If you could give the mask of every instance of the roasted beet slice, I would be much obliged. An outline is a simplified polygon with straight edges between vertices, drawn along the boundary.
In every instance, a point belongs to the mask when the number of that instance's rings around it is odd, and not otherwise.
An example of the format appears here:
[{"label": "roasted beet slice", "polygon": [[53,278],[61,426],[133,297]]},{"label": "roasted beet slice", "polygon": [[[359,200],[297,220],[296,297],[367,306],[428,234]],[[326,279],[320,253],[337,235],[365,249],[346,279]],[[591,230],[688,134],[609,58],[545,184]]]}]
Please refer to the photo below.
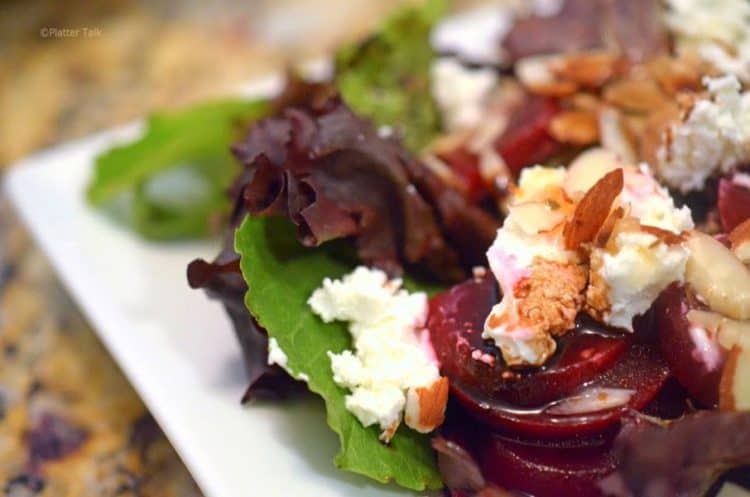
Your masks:
[{"label": "roasted beet slice", "polygon": [[725,356],[723,349],[704,331],[691,325],[687,318],[687,314],[691,309],[704,308],[696,299],[691,297],[685,286],[675,283],[666,289],[654,303],[654,310],[661,349],[673,375],[692,396],[706,407],[714,407],[718,401],[719,387]]},{"label": "roasted beet slice", "polygon": [[496,149],[514,175],[518,175],[523,167],[543,162],[561,149],[561,145],[548,134],[547,130],[551,121],[556,114],[560,112],[560,107],[555,99],[530,96],[515,115],[511,118],[506,130],[498,139],[495,144]]},{"label": "roasted beet slice", "polygon": [[493,305],[500,299],[494,279],[488,275],[469,280],[431,299],[428,325],[435,350],[443,372],[452,382],[463,385],[491,400],[505,402],[518,406],[539,406],[568,395],[612,365],[623,354],[627,347],[626,339],[622,337],[603,336],[592,332],[584,325],[559,340],[558,352],[545,367],[518,371],[508,369],[495,345],[481,338],[485,319]]},{"label": "roasted beet slice", "polygon": [[589,382],[586,388],[626,389],[634,392],[625,406],[595,412],[572,415],[549,414],[542,409],[520,408],[511,404],[491,400],[485,395],[458,381],[451,381],[451,391],[455,399],[470,412],[473,417],[492,427],[531,437],[554,438],[585,436],[600,432],[616,425],[622,416],[630,409],[640,410],[649,404],[656,396],[669,378],[669,368],[654,344],[633,342],[624,356],[612,367]]},{"label": "roasted beet slice", "polygon": [[750,217],[750,189],[746,188],[735,183],[729,179],[722,178],[719,182],[718,191],[718,208],[720,220],[722,227],[725,232],[730,232],[737,226]]},{"label": "roasted beet slice", "polygon": [[[545,367],[519,371],[507,369],[496,346],[480,338],[484,322],[491,308],[499,299],[498,290],[491,276],[485,275],[460,284],[431,300],[428,326],[442,372],[449,377],[454,398],[476,418],[494,427],[538,437],[565,437],[600,431],[615,424],[627,408],[641,409],[653,399],[669,377],[669,370],[655,345],[632,337],[616,337],[602,336],[580,328],[559,340],[559,351]],[[624,389],[634,391],[626,406],[582,415],[549,414],[540,408],[546,403],[564,398],[580,391],[583,385],[593,388]],[[645,318],[640,326],[652,329],[653,323]]]},{"label": "roasted beet slice", "polygon": [[506,439],[497,434],[486,437],[480,437],[476,447],[479,462],[485,476],[489,482],[502,488],[519,491],[537,497],[598,497],[602,495],[596,482],[613,471],[615,463],[608,444],[601,447],[582,447],[576,448],[551,446],[547,447],[528,445]]},{"label": "roasted beet slice", "polygon": [[611,448],[614,433],[599,437],[559,441],[522,439],[507,436],[478,425],[458,414],[450,417],[439,438],[438,461],[447,486],[458,495],[495,495],[487,490],[498,490],[498,495],[507,496],[531,495],[535,497],[599,497],[601,494],[596,483],[614,470],[615,463]]}]

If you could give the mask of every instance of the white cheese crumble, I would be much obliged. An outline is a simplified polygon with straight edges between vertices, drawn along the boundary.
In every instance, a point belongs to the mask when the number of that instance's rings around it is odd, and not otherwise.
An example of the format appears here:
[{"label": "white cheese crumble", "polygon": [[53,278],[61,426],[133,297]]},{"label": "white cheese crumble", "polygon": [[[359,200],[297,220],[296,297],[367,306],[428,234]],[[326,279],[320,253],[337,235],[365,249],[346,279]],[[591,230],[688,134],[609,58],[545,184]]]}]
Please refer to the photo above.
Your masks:
[{"label": "white cheese crumble", "polygon": [[287,367],[288,359],[287,355],[281,348],[275,338],[271,337],[268,341],[268,357],[267,361],[268,365],[277,365],[284,369]]},{"label": "white cheese crumble", "polygon": [[660,241],[653,235],[642,232],[622,232],[615,237],[613,249],[602,253],[602,263],[599,269],[601,275],[608,284],[610,310],[606,320],[610,325],[631,331],[633,318],[649,309],[660,293],[672,282],[684,280],[685,267],[688,259],[688,251],[681,245],[668,245]]},{"label": "white cheese crumble", "polygon": [[498,64],[503,62],[503,54],[499,42],[513,26],[513,15],[509,10],[493,3],[488,5],[472,9],[446,17],[439,22],[432,31],[430,36],[432,45],[437,53],[451,53],[466,61],[479,64]]},{"label": "white cheese crumble", "polygon": [[498,77],[495,71],[487,68],[473,69],[467,68],[454,58],[448,57],[436,59],[431,68],[432,93],[442,114],[443,120],[448,130],[469,129],[477,127],[481,122],[486,111],[487,101],[498,82]]},{"label": "white cheese crumble", "polygon": [[694,224],[689,207],[685,205],[680,208],[676,207],[673,199],[666,188],[662,187],[653,176],[647,164],[643,163],[638,170],[631,168],[624,168],[624,187],[619,199],[620,204],[628,207],[631,215],[637,218],[642,225],[657,227],[675,233],[679,233],[693,228]]},{"label": "white cheese crumble", "polygon": [[518,17],[536,16],[541,17],[552,17],[559,14],[564,6],[566,0],[511,0],[506,3],[512,7]]},{"label": "white cheese crumble", "polygon": [[741,91],[740,83],[733,75],[717,78],[704,78],[704,82],[710,94],[710,98],[696,102],[683,122],[674,124],[667,130],[668,136],[657,153],[659,164],[658,171],[661,177],[671,186],[685,192],[703,188],[707,178],[716,172],[727,172],[736,166],[750,160],[750,93]]},{"label": "white cheese crumble", "polygon": [[677,37],[679,51],[696,50],[699,56],[721,72],[735,75],[743,81],[750,82],[750,3],[746,0],[667,0],[667,8],[665,12],[665,21],[668,27]]},{"label": "white cheese crumble", "polygon": [[428,387],[441,378],[425,328],[428,309],[427,295],[421,292],[410,293],[402,288],[401,279],[390,280],[383,271],[360,266],[339,280],[325,279],[322,286],[313,293],[308,302],[313,311],[326,322],[337,320],[348,322],[355,348],[338,353],[328,352],[335,383],[351,391],[345,401],[346,408],[365,426],[377,424],[385,434],[392,434],[401,421],[409,393],[419,388]]}]

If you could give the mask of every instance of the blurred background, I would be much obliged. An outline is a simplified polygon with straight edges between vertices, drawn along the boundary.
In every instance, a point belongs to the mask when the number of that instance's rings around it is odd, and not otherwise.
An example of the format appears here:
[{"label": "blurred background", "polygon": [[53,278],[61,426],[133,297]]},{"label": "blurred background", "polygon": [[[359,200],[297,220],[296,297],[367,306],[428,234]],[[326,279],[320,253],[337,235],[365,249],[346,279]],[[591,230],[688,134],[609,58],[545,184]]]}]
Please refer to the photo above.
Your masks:
[{"label": "blurred background", "polygon": [[[0,3],[0,171],[35,150],[135,119],[156,108],[177,107],[212,96],[226,94],[254,77],[285,68],[287,64],[320,57],[344,41],[362,36],[403,0],[329,0],[173,1],[140,2],[131,0],[5,1]],[[0,487],[7,497],[52,496],[191,497],[201,494],[162,433],[56,279],[52,271],[0,194]],[[481,2],[474,0],[453,2],[457,10]]]}]

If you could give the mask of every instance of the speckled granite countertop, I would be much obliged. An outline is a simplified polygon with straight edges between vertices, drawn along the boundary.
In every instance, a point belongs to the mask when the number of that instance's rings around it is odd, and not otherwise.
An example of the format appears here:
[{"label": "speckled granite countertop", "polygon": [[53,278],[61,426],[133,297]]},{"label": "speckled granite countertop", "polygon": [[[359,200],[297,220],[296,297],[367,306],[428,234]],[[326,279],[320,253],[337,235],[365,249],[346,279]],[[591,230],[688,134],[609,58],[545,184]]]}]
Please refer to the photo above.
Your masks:
[{"label": "speckled granite countertop", "polygon": [[[186,2],[181,8],[166,0],[148,4],[127,0],[85,1],[75,0],[64,2],[21,1],[0,4],[0,167],[37,149],[133,119],[156,107],[176,106],[221,93],[252,77],[282,68],[289,61],[307,59],[325,53],[343,39],[360,35],[393,7],[397,0],[263,0],[247,2]],[[199,490],[155,422],[57,280],[54,273],[10,209],[6,200],[0,196],[0,486],[9,497],[48,496],[198,496]]]}]

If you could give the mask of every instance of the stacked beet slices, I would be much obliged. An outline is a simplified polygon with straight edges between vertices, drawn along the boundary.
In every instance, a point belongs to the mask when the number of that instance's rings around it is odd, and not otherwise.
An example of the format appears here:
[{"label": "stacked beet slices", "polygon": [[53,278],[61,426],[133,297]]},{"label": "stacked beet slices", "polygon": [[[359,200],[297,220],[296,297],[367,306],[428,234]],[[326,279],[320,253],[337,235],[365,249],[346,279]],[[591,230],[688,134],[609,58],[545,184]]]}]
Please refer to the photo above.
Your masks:
[{"label": "stacked beet slices", "polygon": [[[652,313],[641,318],[633,335],[612,332],[580,319],[577,328],[561,338],[555,356],[543,367],[524,370],[511,369],[506,366],[498,349],[481,337],[485,319],[500,295],[492,275],[480,275],[431,298],[428,326],[442,373],[450,379],[452,402],[442,436],[472,455],[487,482],[498,487],[539,497],[600,497],[598,482],[615,469],[616,460],[612,452],[612,441],[620,429],[622,417],[635,411],[661,415],[679,416],[685,412],[687,396],[672,382],[670,365],[661,352],[656,325],[672,318],[671,314],[659,319]],[[682,305],[683,290],[675,286],[667,295],[664,306]],[[583,392],[594,392],[594,396],[580,403],[563,402]],[[678,322],[663,343],[670,346],[677,340]],[[612,406],[606,397],[613,394],[625,395],[624,401]],[[690,359],[690,350],[680,349]]]}]

